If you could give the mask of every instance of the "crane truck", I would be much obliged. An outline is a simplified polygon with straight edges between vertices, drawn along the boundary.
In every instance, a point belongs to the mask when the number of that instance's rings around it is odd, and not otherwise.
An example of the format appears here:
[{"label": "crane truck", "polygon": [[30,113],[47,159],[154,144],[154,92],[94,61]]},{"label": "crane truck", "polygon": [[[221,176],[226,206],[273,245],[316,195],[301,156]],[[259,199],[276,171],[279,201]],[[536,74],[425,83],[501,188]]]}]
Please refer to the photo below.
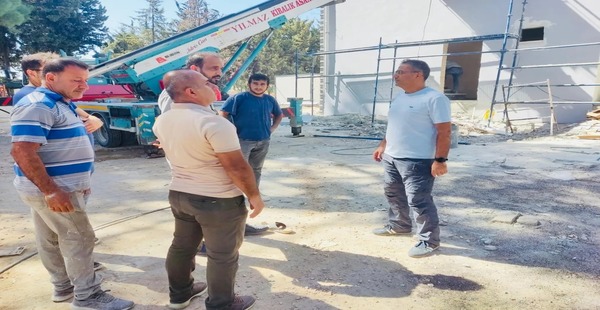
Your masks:
[{"label": "crane truck", "polygon": [[273,31],[281,27],[286,21],[310,10],[327,5],[332,5],[346,0],[271,0],[234,14],[229,15],[111,60],[96,65],[90,71],[90,79],[105,79],[108,83],[121,86],[135,95],[135,99],[110,97],[94,101],[81,101],[76,104],[81,108],[103,120],[105,125],[95,133],[96,142],[104,147],[116,147],[121,145],[124,140],[134,137],[140,145],[151,145],[156,139],[152,131],[153,122],[160,112],[156,101],[161,91],[160,80],[166,72],[184,67],[187,57],[195,53],[206,51],[214,52],[245,40],[224,67],[223,71],[227,71],[247,47],[249,38],[269,31],[225,86],[224,91],[228,91],[266,44]]}]

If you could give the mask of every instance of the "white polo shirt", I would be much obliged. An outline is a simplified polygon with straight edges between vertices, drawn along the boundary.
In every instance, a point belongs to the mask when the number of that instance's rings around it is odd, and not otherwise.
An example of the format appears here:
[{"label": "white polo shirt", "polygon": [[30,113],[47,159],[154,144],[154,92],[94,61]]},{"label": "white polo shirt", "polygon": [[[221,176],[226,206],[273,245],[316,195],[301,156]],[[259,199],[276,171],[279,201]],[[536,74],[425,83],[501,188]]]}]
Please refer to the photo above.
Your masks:
[{"label": "white polo shirt", "polygon": [[443,123],[451,121],[451,112],[449,99],[443,94],[426,86],[425,88],[414,93],[407,94],[403,92],[399,93],[396,98],[392,101],[388,114],[388,123],[386,133],[386,146],[385,153],[395,158],[429,159],[433,159],[435,155],[437,134],[436,124]]},{"label": "white polo shirt", "polygon": [[235,127],[226,119],[217,115],[208,107],[190,103],[174,103],[168,111],[158,117],[153,127],[154,132],[164,150],[172,172],[171,190],[205,196],[220,198],[229,198],[238,196],[243,194],[234,184],[217,158],[216,153],[222,153],[234,151],[240,149]]}]

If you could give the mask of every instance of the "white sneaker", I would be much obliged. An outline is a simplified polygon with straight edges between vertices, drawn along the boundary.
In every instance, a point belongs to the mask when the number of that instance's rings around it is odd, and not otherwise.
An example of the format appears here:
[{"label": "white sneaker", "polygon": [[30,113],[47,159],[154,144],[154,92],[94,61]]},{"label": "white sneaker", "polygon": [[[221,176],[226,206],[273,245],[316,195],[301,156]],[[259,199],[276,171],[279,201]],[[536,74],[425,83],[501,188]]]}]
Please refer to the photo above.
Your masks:
[{"label": "white sneaker", "polygon": [[431,254],[431,253],[439,248],[439,246],[435,246],[426,241],[421,241],[418,243],[412,248],[408,251],[408,256],[410,257],[417,258],[427,256]]}]

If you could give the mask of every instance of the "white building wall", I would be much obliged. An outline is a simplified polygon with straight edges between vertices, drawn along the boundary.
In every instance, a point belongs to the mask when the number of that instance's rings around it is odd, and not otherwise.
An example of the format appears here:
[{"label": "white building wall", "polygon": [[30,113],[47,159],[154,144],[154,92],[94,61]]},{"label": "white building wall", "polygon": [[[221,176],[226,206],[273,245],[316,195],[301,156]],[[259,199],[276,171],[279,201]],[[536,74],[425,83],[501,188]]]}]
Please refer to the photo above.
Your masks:
[{"label": "white building wall", "polygon": [[[377,46],[381,37],[384,44],[479,36],[505,33],[510,0],[347,0],[343,3],[324,8],[324,16],[335,14],[334,22],[324,20],[324,45],[326,50],[341,50],[362,47]],[[523,42],[520,48],[540,46],[569,45],[579,43],[600,41],[600,21],[597,16],[600,11],[600,0],[527,0],[523,28],[545,26],[544,41]],[[339,53],[332,57],[325,58],[324,73],[340,73],[341,77],[327,79],[324,89],[324,114],[351,113],[370,114],[373,108],[375,78],[374,74],[377,70],[378,50],[353,53]],[[597,83],[598,65],[589,66],[528,69],[515,70],[513,84],[538,82],[550,79],[552,84],[562,84]],[[598,62],[600,55],[600,45],[586,47],[520,52],[517,65],[530,65]],[[490,107],[501,53],[482,54],[477,100],[481,107]],[[386,115],[392,86],[391,73],[395,70],[391,60],[382,60],[380,64],[380,78],[377,97],[376,114]],[[554,100],[591,101],[596,87],[553,87]],[[444,45],[425,45],[418,47],[399,48],[396,57],[405,58],[444,53]],[[582,120],[590,105],[576,105],[569,107],[560,107],[558,113],[563,122]],[[440,68],[444,61],[443,57],[421,58],[430,64],[432,71],[428,84],[439,89],[443,79]],[[511,99],[515,101],[537,100],[548,96],[541,90],[530,88],[519,90]],[[522,9],[522,1],[514,0],[509,32],[517,33]],[[503,40],[483,41],[483,51],[501,50]],[[542,117],[548,112],[547,106],[536,105],[530,115]],[[509,70],[504,70],[501,75],[500,85],[508,84]],[[503,64],[507,67],[512,67],[512,53],[506,53]],[[381,58],[392,58],[394,49],[383,49]],[[372,74],[372,77],[351,77],[359,74]],[[509,40],[508,48],[513,48],[516,40]],[[501,88],[496,98],[501,101]]]},{"label": "white building wall", "polygon": [[[321,80],[318,78],[313,78],[311,82],[310,75],[299,75],[297,81],[295,75],[280,75],[275,77],[275,93],[274,95],[281,106],[289,106],[289,98],[299,97],[303,99],[303,103],[302,110],[303,114],[316,114],[315,109],[320,109],[319,102],[321,102],[321,96],[320,88]],[[311,89],[312,87],[313,94],[311,98]]]}]

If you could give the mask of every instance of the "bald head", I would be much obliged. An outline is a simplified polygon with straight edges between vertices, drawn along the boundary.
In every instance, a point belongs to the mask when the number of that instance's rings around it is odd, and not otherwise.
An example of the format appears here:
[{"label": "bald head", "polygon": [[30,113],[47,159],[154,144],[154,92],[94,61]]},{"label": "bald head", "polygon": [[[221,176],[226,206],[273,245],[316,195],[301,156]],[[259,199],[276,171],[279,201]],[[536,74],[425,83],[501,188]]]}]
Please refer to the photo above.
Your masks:
[{"label": "bald head", "polygon": [[171,81],[171,79],[174,75],[176,71],[170,71],[163,75],[162,81],[165,89],[168,87]]},{"label": "bald head", "polygon": [[209,105],[216,100],[215,94],[210,86],[211,84],[205,76],[193,70],[178,70],[166,73],[163,79],[165,83],[165,88],[168,94],[175,103],[193,103],[205,106]]}]

